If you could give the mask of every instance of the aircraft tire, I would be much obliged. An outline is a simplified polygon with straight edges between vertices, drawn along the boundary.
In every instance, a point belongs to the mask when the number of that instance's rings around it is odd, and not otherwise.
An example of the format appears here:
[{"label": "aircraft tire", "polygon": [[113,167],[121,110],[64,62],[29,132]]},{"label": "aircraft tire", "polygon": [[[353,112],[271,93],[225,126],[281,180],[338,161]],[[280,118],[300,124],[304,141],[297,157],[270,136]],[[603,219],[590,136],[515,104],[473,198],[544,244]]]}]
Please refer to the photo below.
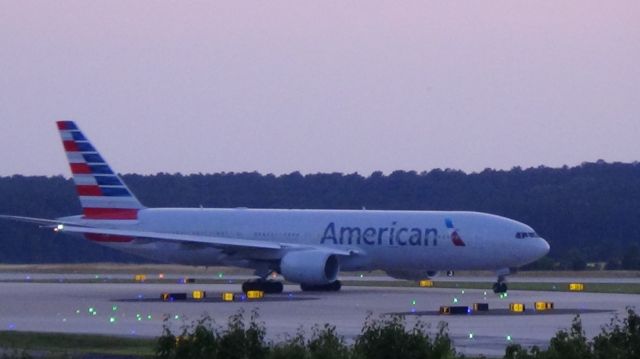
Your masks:
[{"label": "aircraft tire", "polygon": [[504,282],[497,282],[493,284],[493,289],[494,293],[499,294],[506,293],[508,289],[507,284]]},{"label": "aircraft tire", "polygon": [[302,283],[300,285],[301,290],[304,291],[327,292],[335,291],[334,292],[340,291],[341,287],[341,281],[337,280],[330,283],[323,285],[314,285]]},{"label": "aircraft tire", "polygon": [[253,290],[262,291],[268,294],[277,294],[283,292],[283,283],[276,281],[263,281],[257,280],[259,281],[247,281],[242,284],[242,290],[245,294],[249,291],[255,291]]}]

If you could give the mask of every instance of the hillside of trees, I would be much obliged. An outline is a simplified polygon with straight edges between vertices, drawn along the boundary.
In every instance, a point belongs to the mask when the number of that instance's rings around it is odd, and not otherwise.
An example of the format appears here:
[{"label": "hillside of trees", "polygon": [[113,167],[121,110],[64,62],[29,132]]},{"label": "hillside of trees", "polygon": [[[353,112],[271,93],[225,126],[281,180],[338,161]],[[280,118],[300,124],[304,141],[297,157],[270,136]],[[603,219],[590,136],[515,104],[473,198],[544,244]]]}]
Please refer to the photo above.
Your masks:
[{"label": "hillside of trees", "polygon": [[[222,207],[344,209],[427,210],[466,210],[488,212],[519,220],[530,225],[552,245],[550,255],[533,267],[583,269],[587,262],[606,262],[609,269],[640,269],[640,163],[607,163],[599,161],[574,167],[553,168],[543,167],[523,169],[517,167],[507,171],[487,170],[469,174],[455,170],[434,170],[427,172],[397,171],[387,175],[377,172],[367,177],[356,174],[331,173],[302,175],[296,172],[278,176],[255,173],[182,174],[124,175],[124,180],[144,204],[150,207]],[[33,226],[2,221],[0,225],[0,263],[17,263],[121,261],[133,262],[139,259],[112,251],[89,242],[44,231]],[[61,177],[29,177],[17,176],[0,177],[0,213],[49,218],[80,213],[80,208],[72,181]]]}]

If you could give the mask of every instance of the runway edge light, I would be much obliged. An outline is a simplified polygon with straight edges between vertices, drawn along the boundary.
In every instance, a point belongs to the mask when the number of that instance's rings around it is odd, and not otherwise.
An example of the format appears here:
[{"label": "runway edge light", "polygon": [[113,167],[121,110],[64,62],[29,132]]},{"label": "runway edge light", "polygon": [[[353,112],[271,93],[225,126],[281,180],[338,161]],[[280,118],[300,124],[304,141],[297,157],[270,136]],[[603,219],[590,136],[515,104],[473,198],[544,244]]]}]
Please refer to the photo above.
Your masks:
[{"label": "runway edge light", "polygon": [[472,310],[469,306],[441,306],[439,312],[441,314],[452,315],[471,314]]},{"label": "runway edge light", "polygon": [[569,286],[569,291],[583,291],[584,289],[584,284],[582,283],[570,283]]},{"label": "runway edge light", "polygon": [[264,296],[264,291],[254,290],[252,291],[247,291],[246,294],[247,298],[250,299],[262,299]]},{"label": "runway edge light", "polygon": [[192,298],[196,300],[202,300],[202,299],[206,298],[206,292],[202,290],[195,290],[193,291],[192,292]]},{"label": "runway edge light", "polygon": [[550,310],[554,309],[554,304],[555,303],[551,302],[538,301],[534,303],[535,309],[537,311],[543,311]]}]

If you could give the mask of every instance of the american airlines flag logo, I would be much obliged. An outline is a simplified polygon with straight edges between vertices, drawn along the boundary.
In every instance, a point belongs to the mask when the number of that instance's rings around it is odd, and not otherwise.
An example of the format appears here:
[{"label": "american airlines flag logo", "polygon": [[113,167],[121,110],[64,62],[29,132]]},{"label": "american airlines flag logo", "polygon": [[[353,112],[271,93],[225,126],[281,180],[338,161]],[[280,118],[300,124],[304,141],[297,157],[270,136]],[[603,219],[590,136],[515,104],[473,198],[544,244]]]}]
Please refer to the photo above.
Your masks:
[{"label": "american airlines flag logo", "polygon": [[458,233],[457,229],[453,226],[453,223],[451,219],[447,218],[445,221],[447,228],[449,231],[452,243],[456,246],[466,246],[465,242],[462,239]]}]

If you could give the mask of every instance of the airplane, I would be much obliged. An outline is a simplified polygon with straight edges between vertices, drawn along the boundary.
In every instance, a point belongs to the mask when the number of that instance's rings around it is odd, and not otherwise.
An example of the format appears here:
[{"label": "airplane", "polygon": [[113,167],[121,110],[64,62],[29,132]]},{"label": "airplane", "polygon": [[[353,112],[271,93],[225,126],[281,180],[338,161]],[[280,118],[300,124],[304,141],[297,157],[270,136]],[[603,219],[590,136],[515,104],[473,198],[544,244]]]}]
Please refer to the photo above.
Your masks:
[{"label": "airplane", "polygon": [[432,278],[441,271],[470,270],[492,270],[497,274],[497,281],[492,285],[495,293],[507,292],[506,277],[516,268],[532,262],[546,255],[551,246],[528,225],[498,215],[466,211],[317,210],[299,209],[195,208],[147,208],[140,202],[73,121],[58,121],[57,125],[82,208],[82,214],[52,219],[5,215],[0,216],[4,219],[34,223],[57,232],[81,236],[98,244],[154,261],[196,266],[232,266],[252,269],[257,278],[242,283],[242,291],[261,290],[267,293],[283,292],[282,282],[270,280],[272,274],[281,274],[288,282],[299,283],[302,291],[340,291],[339,271],[365,271],[382,270],[394,278],[412,280]]}]

